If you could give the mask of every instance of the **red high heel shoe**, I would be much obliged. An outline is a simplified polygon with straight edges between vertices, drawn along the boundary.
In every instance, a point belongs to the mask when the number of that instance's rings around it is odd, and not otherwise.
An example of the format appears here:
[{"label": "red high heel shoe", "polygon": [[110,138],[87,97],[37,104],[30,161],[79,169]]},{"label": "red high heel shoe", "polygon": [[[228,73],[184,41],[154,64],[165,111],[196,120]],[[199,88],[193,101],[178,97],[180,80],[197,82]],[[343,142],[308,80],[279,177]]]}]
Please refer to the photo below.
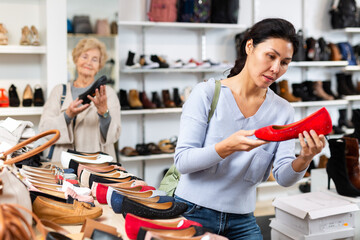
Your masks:
[{"label": "red high heel shoe", "polygon": [[255,136],[260,139],[268,141],[283,141],[295,138],[297,138],[299,133],[306,131],[314,130],[318,135],[322,134],[325,135],[329,134],[332,130],[332,122],[329,114],[325,107],[324,107],[316,112],[301,120],[287,125],[273,125],[261,128],[255,131]]}]

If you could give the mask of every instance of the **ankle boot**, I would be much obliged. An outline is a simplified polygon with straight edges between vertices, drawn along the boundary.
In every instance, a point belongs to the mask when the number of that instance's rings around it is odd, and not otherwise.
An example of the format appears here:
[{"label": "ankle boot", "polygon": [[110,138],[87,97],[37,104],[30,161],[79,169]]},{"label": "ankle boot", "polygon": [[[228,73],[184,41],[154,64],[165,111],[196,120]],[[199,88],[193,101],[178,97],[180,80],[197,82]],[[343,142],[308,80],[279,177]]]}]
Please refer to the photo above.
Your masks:
[{"label": "ankle boot", "polygon": [[137,90],[133,89],[132,88],[129,92],[129,104],[131,108],[136,109],[142,109],[143,107],[143,106],[139,98],[139,94]]},{"label": "ankle boot", "polygon": [[345,153],[346,147],[346,143],[344,139],[340,138],[338,139],[329,139],[329,144],[331,155],[329,159],[327,164],[326,169],[328,176],[328,189],[330,189],[330,179],[334,179],[333,180],[335,184],[336,190],[340,195],[352,197],[360,196],[360,190],[359,190],[353,186],[349,179],[346,164]]},{"label": "ankle boot", "polygon": [[18,107],[20,104],[20,99],[19,99],[17,91],[15,86],[12,84],[9,89],[8,94],[9,92],[9,103],[10,107]]},{"label": "ankle boot", "polygon": [[174,102],[177,108],[178,107],[182,107],[183,103],[183,101],[181,99],[178,88],[174,88],[173,91],[173,96]]},{"label": "ankle boot", "polygon": [[310,91],[305,83],[300,83],[296,84],[292,84],[293,94],[295,96],[301,98],[302,101],[314,101],[317,99],[314,96],[310,95]]},{"label": "ankle boot", "polygon": [[297,97],[294,96],[290,91],[288,85],[288,81],[286,80],[284,80],[279,82],[280,92],[280,96],[285,99],[289,102],[297,102],[301,101],[301,98]]},{"label": "ankle boot", "polygon": [[140,68],[142,66],[138,63],[135,63],[135,53],[130,51],[128,51],[128,55],[125,66],[132,69]]},{"label": "ankle boot", "polygon": [[345,109],[339,109],[339,116],[338,125],[341,129],[342,126],[346,126],[348,128],[354,128],[354,126],[352,122],[347,119],[347,110]]},{"label": "ankle boot", "polygon": [[327,94],[331,96],[335,99],[336,99],[340,98],[334,94],[331,89],[331,81],[329,80],[325,81],[323,81],[322,84],[324,90]]},{"label": "ankle boot", "polygon": [[152,103],[154,103],[155,104],[157,108],[164,108],[164,104],[162,103],[158,94],[155,90],[153,93],[152,91]]},{"label": "ankle boot", "polygon": [[343,73],[338,73],[336,74],[337,84],[337,89],[338,93],[340,96],[345,95],[354,95],[354,94],[349,88],[347,84],[346,75]]},{"label": "ankle boot", "polygon": [[170,95],[169,90],[162,90],[162,94],[163,102],[166,108],[171,108],[176,107],[174,102],[170,99]]},{"label": "ankle boot", "polygon": [[353,83],[352,78],[352,74],[345,74],[346,84],[349,90],[351,91],[352,95],[358,95],[359,93],[359,91],[358,93]]},{"label": "ankle boot", "polygon": [[23,107],[30,107],[32,105],[33,101],[33,93],[31,88],[29,84],[28,83],[25,89],[23,94],[23,98],[22,103]]},{"label": "ankle boot", "polygon": [[34,97],[34,106],[43,106],[44,104],[44,98],[42,89],[40,85],[36,85],[38,86],[35,86]]},{"label": "ankle boot", "polygon": [[148,98],[145,91],[144,91],[140,93],[140,100],[142,104],[145,109],[152,109],[156,108],[156,104],[152,103]]},{"label": "ankle boot", "polygon": [[324,100],[334,100],[334,97],[326,93],[323,88],[323,82],[321,81],[317,81],[313,83],[314,94],[318,97],[323,99]]},{"label": "ankle boot", "polygon": [[360,178],[359,157],[359,143],[357,138],[345,137],[344,136],[346,146],[345,153],[346,164],[349,178],[350,181],[354,187],[360,190]]},{"label": "ankle boot", "polygon": [[6,90],[2,88],[0,88],[0,107],[9,107],[9,99],[7,95],[6,94]]},{"label": "ankle boot", "polygon": [[120,89],[118,95],[119,100],[120,102],[121,110],[128,110],[130,109],[130,105],[129,104],[127,95],[126,90]]},{"label": "ankle boot", "polygon": [[309,80],[302,83],[305,85],[309,95],[313,100],[314,101],[320,101],[324,99],[320,97],[315,94],[314,84],[315,82],[313,81],[309,81]]}]

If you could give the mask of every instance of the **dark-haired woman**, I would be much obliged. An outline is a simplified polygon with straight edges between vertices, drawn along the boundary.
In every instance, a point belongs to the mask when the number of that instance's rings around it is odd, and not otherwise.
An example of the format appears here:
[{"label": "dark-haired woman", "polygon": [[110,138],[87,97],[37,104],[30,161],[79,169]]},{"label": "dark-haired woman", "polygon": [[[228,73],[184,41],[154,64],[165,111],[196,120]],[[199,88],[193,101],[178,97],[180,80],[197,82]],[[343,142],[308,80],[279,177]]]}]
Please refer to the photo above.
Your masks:
[{"label": "dark-haired woman", "polygon": [[184,105],[181,118],[180,131],[175,154],[175,165],[182,175],[175,193],[175,200],[188,203],[188,209],[184,216],[189,219],[197,221],[214,232],[230,239],[262,239],[261,231],[256,223],[253,213],[256,201],[256,185],[268,179],[272,165],[274,178],[282,186],[286,187],[292,185],[302,178],[313,157],[321,151],[325,145],[325,136],[317,135],[313,130],[299,134],[301,149],[300,155],[295,158],[295,141],[267,142],[257,139],[253,134],[256,129],[270,125],[284,125],[294,122],[294,109],[288,102],[275,94],[269,87],[274,82],[286,72],[289,64],[298,47],[295,30],[292,24],[282,19],[266,19],[257,23],[248,30],[241,45],[241,55],[227,78],[221,81],[221,90],[215,113],[208,124],[207,121],[214,92],[215,84],[214,78],[197,85]]}]

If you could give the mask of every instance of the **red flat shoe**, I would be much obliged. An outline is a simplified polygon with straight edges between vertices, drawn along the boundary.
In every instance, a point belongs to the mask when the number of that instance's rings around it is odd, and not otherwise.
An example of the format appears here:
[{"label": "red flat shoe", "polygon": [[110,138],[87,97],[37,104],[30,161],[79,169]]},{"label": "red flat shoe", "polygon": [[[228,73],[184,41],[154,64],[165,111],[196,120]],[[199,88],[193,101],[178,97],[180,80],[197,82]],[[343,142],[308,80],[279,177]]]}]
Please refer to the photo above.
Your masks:
[{"label": "red flat shoe", "polygon": [[135,215],[130,213],[128,213],[125,218],[125,227],[126,233],[129,239],[136,239],[137,236],[140,229],[140,227],[144,227],[156,229],[162,229],[175,230],[184,229],[188,228],[192,226],[202,226],[200,223],[193,221],[185,219],[180,219],[172,221],[161,221],[144,218]]},{"label": "red flat shoe", "polygon": [[318,111],[299,121],[286,125],[273,125],[261,128],[255,131],[255,136],[259,139],[270,141],[283,141],[295,138],[298,138],[298,134],[307,131],[314,130],[318,135],[322,134],[325,135],[329,134],[332,130],[332,122],[329,114],[325,107],[323,107]]}]

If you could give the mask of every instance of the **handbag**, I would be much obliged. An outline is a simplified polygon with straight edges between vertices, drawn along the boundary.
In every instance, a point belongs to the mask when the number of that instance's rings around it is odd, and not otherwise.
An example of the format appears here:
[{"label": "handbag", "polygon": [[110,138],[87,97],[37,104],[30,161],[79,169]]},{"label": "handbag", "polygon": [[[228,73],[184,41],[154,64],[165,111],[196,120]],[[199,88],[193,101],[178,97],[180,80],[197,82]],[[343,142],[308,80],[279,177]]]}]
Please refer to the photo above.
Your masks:
[{"label": "handbag", "polygon": [[331,5],[331,10],[329,11],[331,18],[331,27],[335,29],[349,27],[357,27],[358,25],[357,10],[356,1],[354,0],[339,0],[339,2],[337,6],[334,5],[334,0],[333,1]]},{"label": "handbag", "polygon": [[[7,204],[0,204],[0,239],[7,240],[28,240],[41,239],[45,239],[47,235],[47,231],[46,231],[44,226],[38,217],[29,209],[18,204],[11,204],[5,203]],[[22,212],[25,212],[33,218],[34,218],[37,227],[42,236],[41,238],[37,238],[34,230],[32,226],[31,222],[27,221],[27,220],[19,210],[20,208]]]},{"label": "handbag", "polygon": [[[173,164],[166,173],[160,183],[160,185],[158,189],[159,190],[166,192],[167,196],[174,196],[175,191],[181,176],[180,172],[176,169],[175,164]],[[215,80],[215,87],[214,94],[211,105],[207,123],[209,123],[215,111],[219,97],[221,88],[221,84],[219,80]]]},{"label": "handbag", "polygon": [[212,0],[211,3],[211,22],[214,23],[229,23],[236,24],[238,21],[239,5],[239,1],[237,0]]},{"label": "handbag", "polygon": [[110,26],[107,19],[98,19],[96,22],[95,26],[95,30],[96,34],[103,36],[109,36],[111,31],[110,30]]},{"label": "handbag", "polygon": [[73,25],[74,33],[78,33],[89,34],[93,33],[92,28],[90,23],[90,19],[89,16],[85,15],[83,16],[74,16],[73,21]]},{"label": "handbag", "polygon": [[179,14],[178,12],[180,22],[192,22],[205,23],[210,22],[211,4],[211,0],[204,0],[200,1],[196,0],[180,0],[179,3]]},{"label": "handbag", "polygon": [[175,22],[177,19],[177,0],[151,0],[150,7],[150,9],[147,15],[150,21],[159,22]]},{"label": "handbag", "polygon": [[[48,147],[56,142],[60,136],[59,130],[49,130],[28,139],[18,144],[6,151],[0,155],[0,160],[4,160],[2,168],[0,172],[0,204],[13,203],[21,205],[30,210],[32,209],[31,201],[29,193],[26,186],[24,184],[20,179],[18,179],[15,173],[13,173],[14,168],[10,165],[23,160],[37,154],[41,152]],[[46,143],[23,154],[7,160],[7,156],[16,150],[21,148],[41,138],[51,134],[55,134],[55,136]],[[26,220],[30,223],[32,222],[30,214],[26,214]]]}]

